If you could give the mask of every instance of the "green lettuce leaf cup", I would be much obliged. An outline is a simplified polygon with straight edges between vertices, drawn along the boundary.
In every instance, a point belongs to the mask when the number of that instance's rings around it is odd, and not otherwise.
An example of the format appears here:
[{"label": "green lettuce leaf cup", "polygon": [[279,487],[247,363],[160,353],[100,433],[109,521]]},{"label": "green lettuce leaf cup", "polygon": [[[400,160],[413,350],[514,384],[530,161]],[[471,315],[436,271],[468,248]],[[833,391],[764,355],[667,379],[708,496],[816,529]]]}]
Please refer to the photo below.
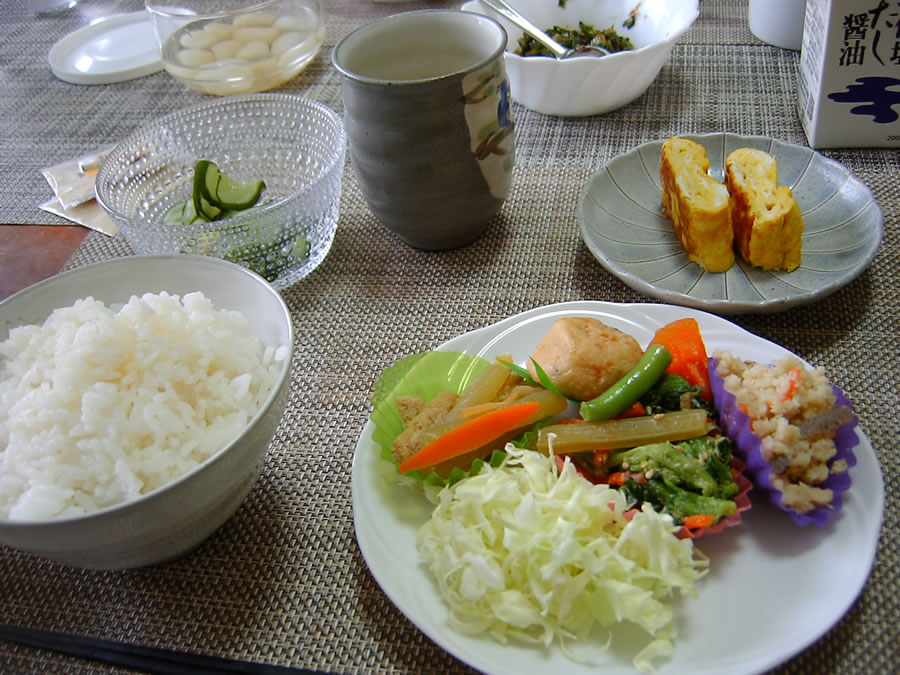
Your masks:
[{"label": "green lettuce leaf cup", "polygon": [[[453,351],[428,351],[404,357],[389,368],[385,369],[375,384],[374,393],[370,400],[373,406],[371,420],[375,427],[372,438],[379,448],[381,458],[397,466],[392,454],[392,444],[404,429],[396,404],[397,397],[414,396],[429,401],[442,391],[463,392],[490,362],[482,358]],[[485,461],[477,458],[467,472],[456,467],[446,479],[434,472],[427,474],[415,471],[406,472],[402,475],[433,485],[451,485],[465,477],[479,473]],[[499,466],[507,454],[500,450],[495,450],[487,462],[492,466]]]}]

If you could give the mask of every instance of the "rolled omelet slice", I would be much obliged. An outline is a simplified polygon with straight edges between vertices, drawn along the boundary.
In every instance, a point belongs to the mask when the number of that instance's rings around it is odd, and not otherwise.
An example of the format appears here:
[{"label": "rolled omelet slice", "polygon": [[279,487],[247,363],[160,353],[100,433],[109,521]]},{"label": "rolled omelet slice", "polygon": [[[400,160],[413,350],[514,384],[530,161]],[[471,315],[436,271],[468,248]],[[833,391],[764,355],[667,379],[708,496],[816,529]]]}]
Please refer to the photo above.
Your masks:
[{"label": "rolled omelet slice", "polygon": [[669,138],[663,143],[660,161],[660,174],[662,185],[662,198],[665,215],[672,221],[675,233],[690,259],[710,272],[724,272],[731,268],[734,262],[732,215],[728,188],[708,175],[710,164],[704,147],[696,142],[681,138]]},{"label": "rolled omelet slice", "polygon": [[765,151],[749,148],[740,148],[730,153],[726,160],[726,175],[725,182],[731,197],[735,246],[742,258],[751,264],[766,270],[784,270],[790,272],[797,268],[801,262],[804,225],[800,209],[789,187],[778,185],[776,159]]}]

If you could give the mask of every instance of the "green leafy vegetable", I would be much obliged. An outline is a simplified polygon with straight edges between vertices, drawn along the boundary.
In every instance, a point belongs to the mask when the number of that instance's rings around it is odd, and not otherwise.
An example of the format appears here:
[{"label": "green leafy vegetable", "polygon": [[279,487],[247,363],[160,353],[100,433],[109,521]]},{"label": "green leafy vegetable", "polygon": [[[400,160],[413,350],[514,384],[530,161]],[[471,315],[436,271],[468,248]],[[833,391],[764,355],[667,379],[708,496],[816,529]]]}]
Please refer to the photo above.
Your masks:
[{"label": "green leafy vegetable", "polygon": [[732,500],[700,495],[678,487],[661,478],[652,478],[642,485],[630,477],[621,490],[638,504],[650,504],[656,511],[669,513],[678,523],[693,515],[711,515],[716,519],[736,513],[736,503]]},{"label": "green leafy vegetable", "polygon": [[611,470],[617,468],[642,477],[643,481],[627,480],[623,489],[638,505],[648,502],[657,509],[668,513],[679,522],[692,515],[708,514],[717,519],[737,512],[734,498],[740,490],[731,472],[731,444],[726,436],[705,436],[676,443],[656,443],[610,454],[607,464]]},{"label": "green leafy vegetable", "polygon": [[702,387],[690,384],[685,378],[667,372],[640,400],[645,409],[646,414],[651,415],[658,413],[675,411],[687,408],[700,408],[710,410],[712,405],[701,397]]},{"label": "green leafy vegetable", "polygon": [[[635,49],[632,41],[626,36],[620,35],[612,25],[606,29],[597,29],[593,26],[584,22],[579,22],[577,29],[555,26],[544,31],[555,41],[568,49],[575,49],[589,45],[601,47],[612,53]],[[515,53],[524,56],[545,56],[554,57],[553,53],[529,35],[523,35],[519,40]]]}]

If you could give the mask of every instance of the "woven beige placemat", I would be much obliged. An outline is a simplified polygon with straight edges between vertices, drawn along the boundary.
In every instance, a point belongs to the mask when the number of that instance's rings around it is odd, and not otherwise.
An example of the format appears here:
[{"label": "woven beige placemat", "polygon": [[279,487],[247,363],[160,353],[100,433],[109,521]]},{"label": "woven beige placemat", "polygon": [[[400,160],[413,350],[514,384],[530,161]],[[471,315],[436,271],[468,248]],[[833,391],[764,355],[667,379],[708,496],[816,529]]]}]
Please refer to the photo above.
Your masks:
[{"label": "woven beige placemat", "polygon": [[[607,160],[646,141],[677,134],[720,131],[765,135],[796,143],[806,142],[792,106],[797,55],[760,44],[745,28],[743,2],[703,0],[701,18],[646,95],[621,110],[600,117],[567,120],[542,116],[515,105],[517,160],[513,192],[485,235],[467,248],[438,254],[412,250],[382,228],[368,211],[349,164],[345,173],[339,227],[332,251],[315,273],[282,293],[296,322],[294,377],[287,411],[272,443],[262,477],[239,512],[197,550],[168,566],[120,572],[91,572],[72,569],[0,548],[0,622],[344,673],[408,673],[465,672],[468,668],[427,639],[393,606],[370,576],[355,541],[349,472],[356,442],[369,414],[372,385],[381,370],[399,358],[533,307],[569,300],[649,301],[600,268],[580,239],[576,222],[577,198],[587,178]],[[898,516],[898,380],[898,223],[900,219],[900,164],[896,151],[866,150],[825,153],[845,164],[872,188],[885,215],[885,237],[874,263],[860,278],[824,301],[784,313],[736,316],[734,322],[822,365],[849,392],[884,471],[887,504],[879,551],[869,582],[852,610],[822,639],[776,671],[783,673],[888,673],[897,668],[900,618]],[[81,107],[66,124],[64,154],[83,148],[74,139],[103,140],[194,99],[161,75],[96,94],[65,88]],[[303,92],[341,110],[339,80],[330,66],[330,47],[353,26],[379,13],[442,3],[387,5],[332,1],[327,47],[306,73],[284,90]],[[0,670],[7,672],[99,672],[103,670],[65,657],[0,643]],[[67,265],[71,267],[132,253],[125,242],[91,233]],[[12,188],[19,197],[34,200],[36,187],[26,180]],[[22,215],[4,199],[2,219]],[[3,142],[24,157],[26,140]],[[22,44],[28,31],[5,36]],[[41,145],[39,163],[50,156]]]}]

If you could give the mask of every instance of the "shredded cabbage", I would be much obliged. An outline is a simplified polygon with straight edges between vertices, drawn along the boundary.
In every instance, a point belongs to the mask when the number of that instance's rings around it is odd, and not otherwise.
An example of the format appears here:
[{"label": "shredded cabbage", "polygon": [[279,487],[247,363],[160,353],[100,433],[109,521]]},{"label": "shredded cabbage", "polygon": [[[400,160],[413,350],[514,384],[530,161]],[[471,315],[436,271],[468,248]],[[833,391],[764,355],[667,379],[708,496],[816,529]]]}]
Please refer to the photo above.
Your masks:
[{"label": "shredded cabbage", "polygon": [[[705,574],[709,560],[693,547],[691,540],[675,537],[676,527],[669,516],[657,513],[649,506],[625,516],[629,508],[622,493],[605,485],[593,485],[579,475],[567,459],[560,471],[552,457],[507,445],[507,460],[497,468],[485,465],[479,474],[432,492],[429,497],[436,505],[430,520],[418,531],[417,542],[420,558],[433,575],[450,610],[450,627],[466,634],[487,634],[504,643],[511,639],[549,645],[555,638],[568,658],[591,661],[572,647],[596,644],[595,630],[626,621],[639,625],[651,635],[650,641],[634,658],[634,665],[641,670],[652,669],[652,659],[671,654],[675,632],[669,600],[676,594],[695,596],[694,582]],[[597,655],[607,648],[610,640],[596,647]]]}]

